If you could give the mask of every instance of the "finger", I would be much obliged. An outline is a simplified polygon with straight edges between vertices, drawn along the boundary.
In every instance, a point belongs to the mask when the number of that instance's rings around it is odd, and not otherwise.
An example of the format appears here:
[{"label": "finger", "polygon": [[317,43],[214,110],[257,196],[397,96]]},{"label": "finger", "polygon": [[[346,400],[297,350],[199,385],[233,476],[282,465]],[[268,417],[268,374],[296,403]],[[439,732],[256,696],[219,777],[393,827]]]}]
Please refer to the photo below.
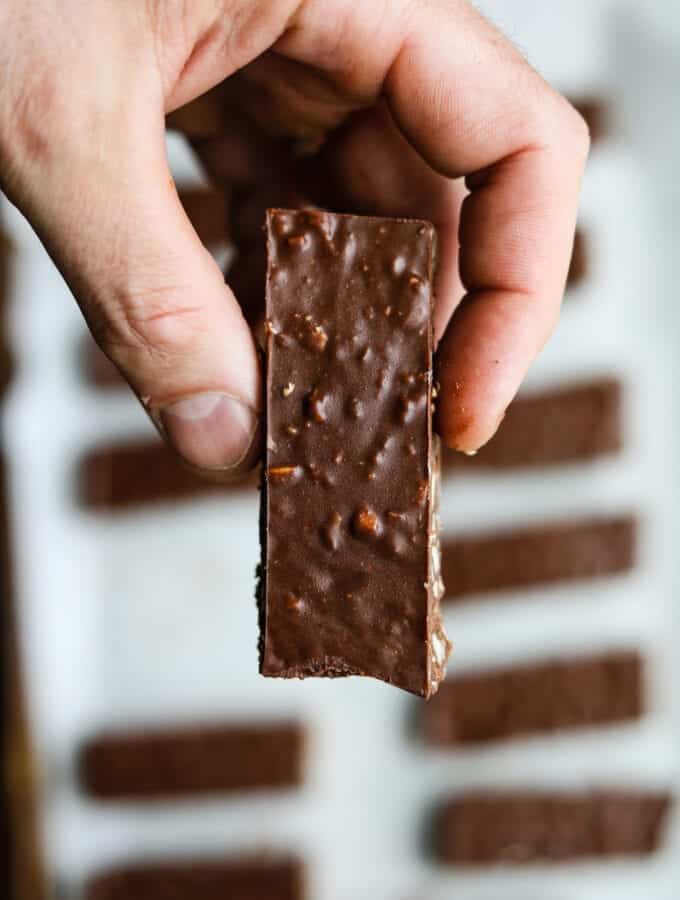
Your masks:
[{"label": "finger", "polygon": [[570,256],[582,173],[588,147],[587,132],[579,116],[532,71],[508,43],[482,18],[469,9],[463,40],[460,25],[445,15],[433,22],[434,6],[427,5],[419,14],[385,81],[395,118],[418,149],[440,171],[452,176],[483,170],[480,176],[469,181],[471,193],[463,203],[460,233],[460,272],[467,294],[443,338],[439,349],[440,427],[447,444],[468,452],[490,439],[530,365],[547,338],[557,318]]},{"label": "finger", "polygon": [[125,121],[116,120],[115,132],[99,134],[90,147],[73,138],[60,147],[60,152],[44,158],[24,177],[23,205],[71,287],[100,346],[128,380],[163,435],[189,464],[227,478],[252,465],[257,454],[260,399],[258,363],[252,335],[230,290],[225,286],[221,272],[194,232],[178,199],[165,156],[163,118],[145,109],[138,114],[128,109]]},{"label": "finger", "polygon": [[417,4],[394,1],[393,17],[367,11],[365,17],[347,17],[341,36],[324,0],[303,5],[296,27],[285,34],[276,49],[324,69],[328,77],[366,104],[383,94],[402,133],[435,170],[449,178],[484,173],[468,182],[472,194],[463,203],[460,234],[460,274],[468,296],[452,318],[439,347],[441,431],[448,444],[471,451],[490,438],[530,364],[544,342],[557,317],[570,256],[581,178],[588,147],[587,129],[578,114],[535,73],[507,41],[464,0],[425,0]]}]

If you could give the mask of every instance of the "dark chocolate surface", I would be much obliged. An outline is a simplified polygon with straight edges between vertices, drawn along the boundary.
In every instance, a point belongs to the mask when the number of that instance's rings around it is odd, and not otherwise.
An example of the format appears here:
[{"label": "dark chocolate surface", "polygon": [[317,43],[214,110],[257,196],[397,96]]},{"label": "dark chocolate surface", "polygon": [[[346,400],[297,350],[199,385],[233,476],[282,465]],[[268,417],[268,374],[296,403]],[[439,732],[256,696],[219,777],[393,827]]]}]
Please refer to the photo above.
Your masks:
[{"label": "dark chocolate surface", "polygon": [[671,805],[670,797],[663,793],[610,790],[586,794],[554,793],[468,793],[446,802],[437,813],[434,835],[436,856],[445,864],[483,866],[498,864],[526,864],[536,862],[561,862],[588,857],[641,856],[653,853],[661,842],[664,824]]},{"label": "dark chocolate surface", "polygon": [[623,442],[622,403],[622,386],[612,377],[578,384],[565,386],[521,396],[512,402],[495,436],[471,458],[454,451],[444,451],[442,461],[444,470],[505,469],[556,465],[590,461],[620,451]]},{"label": "dark chocolate surface", "polygon": [[636,520],[629,516],[558,523],[548,523],[494,533],[464,536],[445,540],[442,545],[442,566],[447,599],[454,600],[491,591],[512,589],[612,575],[630,570],[635,562],[636,540]]},{"label": "dark chocolate surface", "polygon": [[82,748],[79,761],[79,780],[85,792],[100,799],[115,800],[154,799],[239,791],[295,787],[301,783],[303,775],[304,733],[302,726],[294,722],[263,723],[198,726],[169,730],[106,733],[90,739]]},{"label": "dark chocolate surface", "polygon": [[524,665],[504,669],[457,675],[444,680],[436,697],[422,711],[425,740],[437,747],[484,743],[520,736],[613,723],[640,718],[643,711],[642,661],[636,652],[611,653]]},{"label": "dark chocolate surface", "polygon": [[434,462],[431,426],[433,227],[425,222],[342,216],[321,212],[275,210],[268,217],[267,352],[267,455],[263,493],[263,576],[260,587],[261,671],[269,676],[371,675],[427,697],[436,687],[449,648],[438,616],[438,556],[436,552]]},{"label": "dark chocolate surface", "polygon": [[84,891],[86,900],[302,900],[306,896],[303,867],[295,858],[273,858],[264,856],[238,859],[193,859],[177,861],[155,861],[141,862],[99,873],[90,879]]}]

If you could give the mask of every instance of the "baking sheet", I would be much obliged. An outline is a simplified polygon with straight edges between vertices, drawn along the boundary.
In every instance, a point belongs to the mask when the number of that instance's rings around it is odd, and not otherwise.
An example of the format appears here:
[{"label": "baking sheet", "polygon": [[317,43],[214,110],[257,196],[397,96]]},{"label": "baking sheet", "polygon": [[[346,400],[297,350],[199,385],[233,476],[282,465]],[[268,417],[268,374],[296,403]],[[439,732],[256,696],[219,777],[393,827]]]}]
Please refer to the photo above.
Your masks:
[{"label": "baking sheet", "polygon": [[[612,97],[612,138],[595,147],[588,169],[580,219],[588,237],[591,268],[582,286],[570,293],[557,333],[530,375],[531,385],[556,384],[597,374],[619,375],[625,387],[625,450],[613,459],[546,472],[464,475],[444,482],[442,512],[445,532],[617,511],[634,511],[641,520],[640,563],[633,574],[597,582],[539,589],[449,608],[445,618],[455,645],[454,670],[600,647],[640,646],[649,658],[649,714],[639,723],[601,731],[455,753],[425,750],[410,729],[415,700],[383,685],[363,680],[290,683],[263,680],[256,675],[256,619],[253,570],[258,556],[256,495],[209,497],[108,518],[91,515],[75,506],[75,461],[95,441],[150,433],[150,427],[131,397],[89,389],[80,381],[75,355],[84,328],[65,287],[19,215],[9,210],[8,223],[18,248],[12,326],[20,366],[7,403],[6,426],[11,467],[21,624],[32,717],[43,778],[40,799],[46,853],[57,884],[74,897],[88,872],[131,856],[222,852],[263,846],[296,850],[310,863],[310,896],[316,900],[515,898],[675,900],[680,893],[680,836],[674,815],[663,851],[651,860],[453,873],[433,864],[422,851],[423,832],[433,801],[461,787],[650,785],[680,787],[680,702],[677,698],[680,597],[676,547],[678,532],[678,385],[680,326],[676,298],[679,191],[676,174],[678,125],[668,121],[679,81],[677,6],[673,3],[587,2],[498,1],[481,4],[551,80],[570,93]],[[107,725],[237,717],[281,717],[293,712],[310,724],[308,781],[301,791],[147,807],[97,805],[80,795],[74,781],[74,756],[82,738]],[[182,181],[200,177],[185,148],[174,139],[169,145],[173,170]]]}]

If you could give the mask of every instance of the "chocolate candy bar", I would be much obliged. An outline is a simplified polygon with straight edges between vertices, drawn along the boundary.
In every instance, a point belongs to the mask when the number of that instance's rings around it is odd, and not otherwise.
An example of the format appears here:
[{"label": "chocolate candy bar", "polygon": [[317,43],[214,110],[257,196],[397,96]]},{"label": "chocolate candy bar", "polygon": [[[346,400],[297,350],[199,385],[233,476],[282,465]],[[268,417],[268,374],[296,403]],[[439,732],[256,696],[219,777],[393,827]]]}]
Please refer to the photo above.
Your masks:
[{"label": "chocolate candy bar", "polygon": [[109,733],[92,738],[83,746],[79,761],[79,776],[82,787],[91,796],[108,800],[156,799],[237,791],[296,787],[302,782],[304,738],[303,728],[296,722],[263,723],[198,726],[167,730]]},{"label": "chocolate candy bar", "polygon": [[641,856],[653,853],[661,842],[664,824],[671,805],[671,798],[664,793],[610,790],[585,794],[557,793],[469,793],[444,802],[436,817],[434,833],[436,854],[441,862],[458,865],[483,866],[498,864],[524,864],[538,862],[561,862],[588,857]]},{"label": "chocolate candy bar", "polygon": [[574,236],[574,240],[572,252],[567,278],[567,288],[577,287],[586,277],[588,270],[588,256],[586,239],[582,230],[577,228]]},{"label": "chocolate candy bar", "polygon": [[176,900],[265,900],[302,900],[306,896],[303,867],[296,858],[254,857],[238,859],[191,859],[180,861],[155,861],[141,862],[100,873],[90,879],[84,891],[85,900]]},{"label": "chocolate candy bar", "polygon": [[291,677],[369,675],[426,697],[436,691],[450,649],[438,613],[441,593],[437,524],[437,453],[432,428],[432,326],[431,322],[434,228],[426,222],[345,216],[316,211],[272,210],[267,217],[267,448],[262,491],[262,559],[259,588],[261,673],[270,676]]},{"label": "chocolate candy bar", "polygon": [[491,591],[513,589],[610,575],[631,570],[635,561],[636,539],[636,522],[630,515],[611,518],[545,524],[495,533],[465,536],[444,541],[442,547],[442,564],[447,599],[454,600]]},{"label": "chocolate candy bar", "polygon": [[214,483],[198,476],[183,466],[174,453],[158,440],[152,438],[147,441],[101,447],[91,450],[80,460],[77,477],[81,504],[85,507],[100,511],[115,511],[157,502],[178,501],[211,493],[254,489],[256,476],[231,484]]},{"label": "chocolate candy bar", "polygon": [[469,457],[454,451],[444,451],[442,461],[444,468],[460,470],[483,468],[504,469],[554,465],[589,461],[620,451],[622,444],[622,387],[615,379],[605,378],[600,380],[548,390],[518,397],[510,406],[495,436],[475,456]]},{"label": "chocolate candy bar", "polygon": [[642,661],[636,652],[617,652],[594,656],[553,661],[498,670],[458,675],[444,681],[436,698],[422,710],[425,740],[438,747],[483,743],[521,736],[639,719],[643,711],[642,682]]}]

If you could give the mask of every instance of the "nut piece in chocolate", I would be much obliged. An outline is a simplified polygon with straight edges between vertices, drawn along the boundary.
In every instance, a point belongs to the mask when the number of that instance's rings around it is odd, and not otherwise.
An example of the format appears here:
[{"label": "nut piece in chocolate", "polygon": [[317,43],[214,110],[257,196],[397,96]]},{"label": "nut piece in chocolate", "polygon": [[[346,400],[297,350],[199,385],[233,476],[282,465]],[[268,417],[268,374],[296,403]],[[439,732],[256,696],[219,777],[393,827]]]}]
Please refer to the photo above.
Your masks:
[{"label": "nut piece in chocolate", "polygon": [[261,519],[262,557],[258,595],[260,618],[260,670],[266,676],[289,677],[367,675],[427,697],[436,692],[450,648],[438,611],[442,593],[438,531],[438,445],[432,430],[432,289],[435,231],[427,222],[338,215],[316,210],[270,210],[267,219],[267,455],[263,472]]}]

